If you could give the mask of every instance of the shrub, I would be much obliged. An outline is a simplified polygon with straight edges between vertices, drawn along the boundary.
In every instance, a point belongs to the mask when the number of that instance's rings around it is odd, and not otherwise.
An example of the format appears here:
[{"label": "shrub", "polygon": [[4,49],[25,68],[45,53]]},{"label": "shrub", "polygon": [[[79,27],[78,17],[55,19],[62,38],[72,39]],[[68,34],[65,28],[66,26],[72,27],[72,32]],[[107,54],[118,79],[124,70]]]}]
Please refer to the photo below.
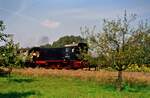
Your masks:
[{"label": "shrub", "polygon": [[129,66],[126,71],[137,72],[150,72],[150,67],[148,67],[144,65],[138,66],[140,65],[134,64],[133,64]]}]

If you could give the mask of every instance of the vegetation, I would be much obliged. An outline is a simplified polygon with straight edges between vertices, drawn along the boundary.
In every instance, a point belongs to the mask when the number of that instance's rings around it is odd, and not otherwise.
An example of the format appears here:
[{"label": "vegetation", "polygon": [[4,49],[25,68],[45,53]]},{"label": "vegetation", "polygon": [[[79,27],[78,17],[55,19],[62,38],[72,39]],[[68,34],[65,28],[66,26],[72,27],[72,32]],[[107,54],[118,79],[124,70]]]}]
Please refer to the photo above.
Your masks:
[{"label": "vegetation", "polygon": [[7,42],[5,46],[5,51],[3,52],[3,56],[5,64],[5,66],[15,66],[17,59],[17,51],[19,47],[18,48],[18,44],[14,44],[13,40],[14,39],[10,38],[10,41]]},{"label": "vegetation", "polygon": [[0,41],[3,41],[4,43],[4,45],[0,47],[0,66],[10,67],[15,66],[17,61],[18,61],[17,58],[17,52],[19,48],[19,44],[15,44],[13,40],[13,35],[9,34],[7,34],[3,33],[4,29],[5,29],[5,25],[4,25],[3,21],[0,21]]},{"label": "vegetation", "polygon": [[[17,69],[23,74],[15,73],[18,71],[12,73],[11,77],[0,77],[0,86],[1,84],[0,93],[0,97],[3,98],[31,98],[36,97],[41,98],[45,97],[62,98],[89,98],[116,98],[140,98],[140,97],[144,98],[148,98],[150,94],[149,90],[150,86],[144,83],[138,82],[136,81],[138,80],[134,80],[134,82],[129,82],[125,84],[125,89],[121,92],[116,92],[114,86],[110,83],[112,82],[101,82],[104,81],[109,81],[111,80],[107,80],[110,75],[113,75],[112,74],[105,72],[106,73],[103,72],[104,77],[101,77],[99,80],[101,81],[97,81],[93,79],[88,78],[81,78],[85,76],[83,75],[89,76],[82,71],[69,71],[67,70],[64,72],[57,70],[36,69],[30,70],[26,69],[22,70],[23,69]],[[72,74],[71,73],[75,75],[74,77],[67,77]],[[80,73],[81,77],[78,76],[77,73]],[[61,75],[66,74],[66,77]],[[96,71],[93,75],[98,73]],[[60,72],[64,73],[62,74],[58,73]],[[88,72],[91,73],[93,72]],[[108,75],[107,77],[105,76]],[[104,78],[106,79],[101,79]]]},{"label": "vegetation", "polygon": [[81,33],[85,35],[88,43],[89,43],[90,47],[90,48],[95,49],[91,51],[96,51],[96,54],[99,56],[101,63],[107,66],[105,67],[109,66],[117,70],[118,72],[118,77],[116,83],[117,84],[116,86],[119,91],[123,88],[122,83],[122,71],[127,69],[130,65],[135,64],[143,65],[146,64],[148,65],[149,63],[149,58],[150,58],[149,54],[147,55],[145,55],[149,52],[150,46],[150,45],[148,41],[150,40],[150,28],[147,23],[147,21],[145,24],[143,23],[139,25],[136,29],[133,29],[132,25],[131,24],[136,17],[137,16],[133,14],[130,16],[127,15],[126,10],[123,18],[113,19],[115,20],[110,20],[104,19],[103,24],[103,31],[98,33],[96,32],[97,33],[94,32],[95,28],[95,25],[93,29],[94,30],[89,31],[91,30],[87,27],[85,28],[81,28]]},{"label": "vegetation", "polygon": [[7,36],[8,38],[8,35],[2,32],[5,30],[5,26],[3,21],[0,20],[0,42],[3,41],[7,42],[6,41]]}]

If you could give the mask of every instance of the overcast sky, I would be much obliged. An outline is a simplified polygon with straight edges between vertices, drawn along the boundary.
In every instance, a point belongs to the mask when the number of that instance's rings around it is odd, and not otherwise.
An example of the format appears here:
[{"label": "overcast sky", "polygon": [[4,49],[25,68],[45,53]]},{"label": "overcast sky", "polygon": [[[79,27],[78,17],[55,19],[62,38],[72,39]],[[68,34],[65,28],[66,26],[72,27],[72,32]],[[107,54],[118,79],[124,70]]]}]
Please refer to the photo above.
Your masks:
[{"label": "overcast sky", "polygon": [[49,41],[49,43],[51,43],[56,40],[62,36],[69,35],[80,35],[80,27],[85,25],[90,26],[96,25],[100,27],[102,23],[102,19],[106,18],[110,18],[117,17],[123,15],[125,9],[126,9],[128,13],[135,13],[137,14],[139,19],[150,19],[150,0],[0,0],[0,20],[2,20],[5,22],[7,29],[4,31],[8,33],[14,34],[14,38],[15,42],[20,42],[21,47],[34,46],[41,44],[41,40],[45,38],[47,38],[43,41]]}]

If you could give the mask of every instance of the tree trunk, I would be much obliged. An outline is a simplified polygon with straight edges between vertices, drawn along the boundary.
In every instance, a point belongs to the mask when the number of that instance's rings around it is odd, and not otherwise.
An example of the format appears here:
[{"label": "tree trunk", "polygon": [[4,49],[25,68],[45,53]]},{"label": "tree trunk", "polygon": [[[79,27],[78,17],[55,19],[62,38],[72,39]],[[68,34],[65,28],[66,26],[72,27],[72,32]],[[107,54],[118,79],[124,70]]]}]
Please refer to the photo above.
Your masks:
[{"label": "tree trunk", "polygon": [[118,71],[118,77],[116,83],[116,87],[118,91],[121,91],[122,89],[122,71]]}]

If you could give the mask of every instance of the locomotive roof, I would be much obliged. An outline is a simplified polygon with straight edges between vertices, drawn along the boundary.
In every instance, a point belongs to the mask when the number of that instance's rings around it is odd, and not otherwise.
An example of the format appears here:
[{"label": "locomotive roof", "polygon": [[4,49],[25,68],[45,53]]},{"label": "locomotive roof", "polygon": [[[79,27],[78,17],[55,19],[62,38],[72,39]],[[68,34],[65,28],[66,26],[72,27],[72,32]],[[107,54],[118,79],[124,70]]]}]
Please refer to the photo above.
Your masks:
[{"label": "locomotive roof", "polygon": [[87,44],[85,43],[77,43],[79,44],[74,43],[72,44],[68,44],[64,46],[66,47],[70,47],[79,46],[86,45],[87,47]]},{"label": "locomotive roof", "polygon": [[57,49],[55,50],[59,49],[63,49],[65,47],[57,48],[48,48],[38,47],[34,47],[30,49],[30,51],[37,50],[48,50],[52,49],[50,50]]},{"label": "locomotive roof", "polygon": [[52,49],[56,50],[65,49],[63,48],[69,47],[82,46],[87,46],[87,44],[85,43],[79,43],[77,44],[70,44],[63,46],[65,47],[52,48],[48,48],[38,47],[34,47],[29,50],[30,52],[34,50],[54,50]]},{"label": "locomotive roof", "polygon": [[35,52],[36,51],[48,53],[53,54],[63,54],[65,50],[65,48],[44,48],[38,47],[34,47],[30,49],[28,53],[31,53],[33,50]]},{"label": "locomotive roof", "polygon": [[67,47],[78,46],[78,44],[69,44],[65,45],[65,47]]}]

